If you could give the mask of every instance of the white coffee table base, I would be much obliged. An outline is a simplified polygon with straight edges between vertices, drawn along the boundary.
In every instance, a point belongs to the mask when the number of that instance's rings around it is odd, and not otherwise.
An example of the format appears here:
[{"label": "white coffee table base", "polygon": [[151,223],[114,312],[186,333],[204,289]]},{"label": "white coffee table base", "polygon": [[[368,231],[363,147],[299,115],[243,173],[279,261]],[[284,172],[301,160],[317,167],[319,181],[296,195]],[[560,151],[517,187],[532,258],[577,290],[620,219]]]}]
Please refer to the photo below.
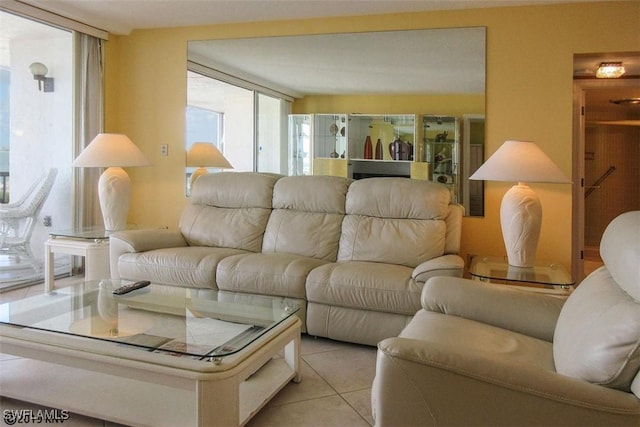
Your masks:
[{"label": "white coffee table base", "polygon": [[[151,354],[157,362],[159,356],[169,359],[166,365],[68,348],[16,337],[9,328],[3,327],[0,339],[2,352],[18,355],[26,359],[4,360],[0,371],[1,395],[127,425],[154,426],[215,426],[244,425],[281,389],[292,380],[298,382],[300,378],[299,350],[300,346],[300,320],[293,316],[263,336],[238,355],[223,359],[217,370],[194,371],[181,366],[172,356]],[[138,352],[147,352],[126,348],[125,353]]]}]

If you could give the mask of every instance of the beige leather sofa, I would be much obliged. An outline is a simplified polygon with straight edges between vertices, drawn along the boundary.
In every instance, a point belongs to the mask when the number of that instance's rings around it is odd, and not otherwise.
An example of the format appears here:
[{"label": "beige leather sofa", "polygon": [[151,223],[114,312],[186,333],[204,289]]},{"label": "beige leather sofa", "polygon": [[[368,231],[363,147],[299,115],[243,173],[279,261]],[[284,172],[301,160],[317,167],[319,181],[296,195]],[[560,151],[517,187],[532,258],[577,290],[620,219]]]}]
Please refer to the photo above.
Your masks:
[{"label": "beige leather sofa", "polygon": [[111,237],[111,277],[133,280],[147,279],[155,283],[194,288],[219,289],[219,298],[241,299],[253,295],[265,295],[295,299],[302,308],[299,314],[309,334],[375,346],[382,339],[397,335],[420,307],[420,294],[423,284],[429,277],[443,275],[461,276],[464,264],[459,255],[463,207],[450,203],[450,193],[446,187],[426,181],[397,178],[372,178],[358,181],[326,176],[283,177],[269,174],[227,172],[205,175],[196,181],[192,195],[181,217],[178,230],[134,230],[115,233]]},{"label": "beige leather sofa", "polygon": [[377,426],[471,426],[520,426],[589,426],[640,425],[640,210],[621,215],[609,225],[601,241],[601,252],[605,265],[587,277],[567,299],[461,279],[440,277],[428,280],[422,292],[422,309],[399,336],[379,342],[376,374],[372,391],[372,409]]}]

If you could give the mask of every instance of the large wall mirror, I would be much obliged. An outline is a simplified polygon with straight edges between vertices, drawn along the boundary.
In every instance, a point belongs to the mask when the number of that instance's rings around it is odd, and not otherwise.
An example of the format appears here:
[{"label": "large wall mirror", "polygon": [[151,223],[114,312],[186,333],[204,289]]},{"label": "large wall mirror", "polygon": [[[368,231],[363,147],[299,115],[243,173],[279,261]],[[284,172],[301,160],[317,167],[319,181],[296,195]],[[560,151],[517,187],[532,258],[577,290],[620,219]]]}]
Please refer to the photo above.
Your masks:
[{"label": "large wall mirror", "polygon": [[[460,122],[459,174],[461,194],[458,200],[465,205],[467,215],[480,216],[484,214],[483,185],[469,184],[468,176],[483,162],[484,142],[486,31],[484,27],[392,31],[189,41],[188,46],[188,64],[187,151],[195,141],[211,141],[218,147],[236,170],[255,170],[286,173],[287,151],[287,116],[293,112],[297,114],[391,113],[384,108],[393,100],[395,113],[415,114],[419,124],[423,115],[448,116],[456,118]],[[408,111],[397,111],[403,97],[407,98]],[[196,165],[188,165],[186,179],[195,169]]]}]

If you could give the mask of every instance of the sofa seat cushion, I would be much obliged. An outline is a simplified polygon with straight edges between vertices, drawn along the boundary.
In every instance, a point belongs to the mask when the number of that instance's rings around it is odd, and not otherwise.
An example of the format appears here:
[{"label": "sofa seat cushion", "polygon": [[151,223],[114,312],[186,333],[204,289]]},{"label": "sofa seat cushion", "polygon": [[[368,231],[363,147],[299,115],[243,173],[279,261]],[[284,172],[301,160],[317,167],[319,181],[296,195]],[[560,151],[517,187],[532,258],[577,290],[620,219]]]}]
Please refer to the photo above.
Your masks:
[{"label": "sofa seat cushion", "polygon": [[222,290],[237,292],[254,293],[275,296],[306,299],[305,286],[305,281],[310,271],[328,262],[324,260],[283,253],[249,253],[226,258],[218,264],[217,279],[218,287]]},{"label": "sofa seat cushion", "polygon": [[145,252],[131,253],[125,253],[119,257],[118,266],[121,278],[132,280],[149,280],[154,283],[188,287],[217,289],[216,282],[216,267],[221,260],[229,256],[246,252],[238,249],[192,246],[190,247],[183,247],[160,249]]},{"label": "sofa seat cushion", "polygon": [[313,270],[308,276],[306,287],[308,301],[322,304],[359,309],[408,315],[412,315],[421,308],[420,302],[421,286],[412,277],[413,269],[406,266],[378,263],[350,261],[352,262],[340,262],[324,265]]}]

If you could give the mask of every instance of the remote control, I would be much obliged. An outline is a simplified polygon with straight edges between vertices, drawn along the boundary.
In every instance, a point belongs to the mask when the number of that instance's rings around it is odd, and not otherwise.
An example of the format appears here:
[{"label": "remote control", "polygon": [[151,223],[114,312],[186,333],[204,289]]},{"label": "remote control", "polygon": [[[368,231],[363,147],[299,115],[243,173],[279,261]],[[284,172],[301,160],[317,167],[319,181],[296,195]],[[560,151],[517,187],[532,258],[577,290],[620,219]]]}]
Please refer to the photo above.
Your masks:
[{"label": "remote control", "polygon": [[145,281],[140,281],[122,286],[116,289],[111,292],[115,295],[121,295],[126,294],[132,291],[148,286],[150,283],[150,281],[144,280]]}]

